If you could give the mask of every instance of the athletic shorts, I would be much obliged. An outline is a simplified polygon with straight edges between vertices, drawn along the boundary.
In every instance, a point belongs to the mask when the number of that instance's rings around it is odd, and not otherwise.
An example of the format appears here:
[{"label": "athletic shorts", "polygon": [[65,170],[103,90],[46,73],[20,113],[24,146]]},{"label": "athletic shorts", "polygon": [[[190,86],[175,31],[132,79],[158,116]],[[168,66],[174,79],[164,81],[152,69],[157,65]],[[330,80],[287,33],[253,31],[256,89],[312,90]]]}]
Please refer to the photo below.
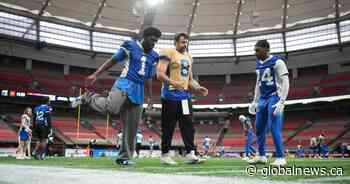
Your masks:
[{"label": "athletic shorts", "polygon": [[19,134],[21,142],[22,141],[28,141],[30,136],[29,137],[29,133],[23,129],[22,129]]},{"label": "athletic shorts", "polygon": [[34,130],[35,137],[39,139],[39,140],[43,140],[48,138],[49,132],[50,131],[48,127],[46,126],[41,126],[39,125],[35,127]]}]

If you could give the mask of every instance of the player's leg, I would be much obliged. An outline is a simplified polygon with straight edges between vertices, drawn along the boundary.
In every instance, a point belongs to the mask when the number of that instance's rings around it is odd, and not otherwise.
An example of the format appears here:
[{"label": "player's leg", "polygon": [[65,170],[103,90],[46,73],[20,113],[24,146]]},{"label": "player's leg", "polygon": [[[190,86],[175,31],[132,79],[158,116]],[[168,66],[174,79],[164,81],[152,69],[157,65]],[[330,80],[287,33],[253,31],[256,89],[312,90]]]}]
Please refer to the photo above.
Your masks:
[{"label": "player's leg", "polygon": [[[125,133],[127,130],[125,126],[124,125],[122,129],[122,133],[123,131],[122,137],[118,139],[119,145],[119,154],[117,158],[118,159],[128,159],[128,155],[131,155],[131,153],[128,153],[129,150],[126,143],[125,145],[123,140],[124,140],[125,135],[124,131]],[[126,123],[124,123],[126,120],[126,109],[125,105],[121,108],[120,115],[121,120],[123,123],[123,125]]]},{"label": "player's leg", "polygon": [[29,159],[31,156],[31,136],[30,136],[27,142],[27,152]]},{"label": "player's leg", "polygon": [[20,132],[20,144],[19,159],[25,159],[27,158],[26,155],[27,142],[29,138],[29,133],[25,131],[22,129]]},{"label": "player's leg", "polygon": [[[195,129],[193,125],[192,110],[192,104],[190,100],[188,100],[188,107],[184,107],[181,102],[178,102],[178,105],[182,108],[178,108],[178,114],[180,115],[179,122],[179,126],[182,138],[185,146],[187,163],[192,164],[201,163],[205,161],[206,160],[201,159],[195,155],[196,151],[196,147],[194,141]],[[184,114],[184,108],[188,109],[189,113],[190,114]]]},{"label": "player's leg", "polygon": [[41,156],[40,157],[42,161],[47,155],[48,157],[48,149],[49,151],[48,144],[48,138],[46,138],[41,142],[42,146],[42,149]]},{"label": "player's leg", "polygon": [[15,153],[16,155],[20,153],[19,152],[21,148],[20,141],[21,143],[20,136],[20,130],[18,133],[18,145]]},{"label": "player's leg", "polygon": [[25,142],[21,140],[20,143],[20,148],[17,156],[16,159],[24,159],[25,158],[24,155],[25,153],[24,152]]},{"label": "player's leg", "polygon": [[24,159],[25,153],[24,146],[25,148],[25,131],[21,130],[19,134],[20,139],[19,140],[19,148],[18,153],[16,159]]},{"label": "player's leg", "polygon": [[118,114],[121,108],[121,107],[126,100],[128,98],[126,93],[121,91],[117,88],[112,88],[108,95],[109,96],[105,96],[100,94],[89,92],[83,93],[85,94],[81,96],[76,99],[76,100],[72,102],[71,106],[74,108],[81,104],[87,104],[93,109],[98,112],[105,113]]},{"label": "player's leg", "polygon": [[266,154],[265,146],[266,142],[266,136],[268,125],[268,117],[267,104],[266,100],[259,100],[258,108],[258,112],[256,114],[256,133],[257,139],[258,151],[260,156],[265,156]]},{"label": "player's leg", "polygon": [[[139,123],[142,115],[142,111],[143,109],[142,105],[131,104],[131,106],[133,106],[129,109],[127,109],[127,117],[125,123],[128,125],[123,125],[127,127],[127,138],[125,143],[127,143],[129,144],[130,152],[131,153],[130,157],[131,159],[135,150],[136,137],[138,126]],[[129,102],[131,103],[131,101]]]},{"label": "player's leg", "polygon": [[171,146],[172,139],[175,128],[176,123],[178,119],[177,111],[178,107],[178,103],[174,101],[166,100],[162,99],[161,123],[161,129],[162,133],[161,138],[161,148],[162,154],[161,159],[161,163],[165,164],[174,165],[177,163],[173,160],[172,160],[169,154],[169,153]]},{"label": "player's leg", "polygon": [[253,155],[252,152],[252,147],[254,135],[254,133],[249,131],[247,134],[246,144],[245,147],[246,157],[251,157]]},{"label": "player's leg", "polygon": [[209,148],[210,150],[209,146],[205,146],[204,149],[205,153],[204,151],[204,156],[206,156],[207,157],[209,153]]},{"label": "player's leg", "polygon": [[140,143],[136,143],[136,149],[135,149],[137,156],[138,159],[140,154],[141,144]]},{"label": "player's leg", "polygon": [[135,149],[135,139],[139,122],[141,117],[142,111],[142,107],[143,106],[134,104],[128,99],[127,102],[122,108],[125,108],[122,112],[121,116],[123,121],[123,133],[122,148],[120,152],[120,154],[116,160],[117,164],[128,165],[134,164],[134,163],[130,161],[134,153]]},{"label": "player's leg", "polygon": [[250,149],[249,151],[250,147],[250,145],[248,137],[248,135],[247,133],[245,148],[245,155],[243,159],[246,160],[247,160],[247,159],[249,156]]},{"label": "player's leg", "polygon": [[38,137],[37,145],[35,149],[35,154],[34,158],[38,160],[41,160],[41,156],[44,148],[42,143],[45,138],[45,132],[44,128],[46,127],[42,126],[37,126],[36,129],[37,139]]},{"label": "player's leg", "polygon": [[33,153],[35,159],[37,159],[37,153],[39,152],[40,148],[40,142],[38,139],[35,144],[35,147]]},{"label": "player's leg", "polygon": [[279,100],[280,99],[276,96],[272,96],[269,100],[269,105],[268,112],[269,116],[268,120],[271,132],[272,132],[272,136],[275,147],[276,155],[276,161],[271,165],[285,165],[284,152],[283,140],[282,136],[283,118],[283,114],[277,115],[279,114],[275,115],[273,113],[275,109],[275,107],[273,107]]},{"label": "player's leg", "polygon": [[266,146],[266,136],[268,125],[268,118],[267,101],[264,99],[260,99],[258,103],[256,115],[256,133],[258,149],[258,155],[252,159],[248,161],[248,163],[253,164],[261,163],[265,163],[267,162],[265,146]]},{"label": "player's leg", "polygon": [[149,156],[151,159],[153,152],[153,148],[154,150],[153,146],[150,146],[149,149],[150,149]]},{"label": "player's leg", "polygon": [[50,131],[49,127],[47,126],[43,126],[42,129],[41,142],[40,140],[41,148],[40,159],[42,160],[46,157],[48,153],[47,154],[48,150],[48,138]]},{"label": "player's leg", "polygon": [[23,147],[23,156],[25,159],[29,159],[30,158],[26,155],[27,153],[27,149],[28,145],[27,147],[28,141],[28,139],[27,139],[22,142],[24,142]]},{"label": "player's leg", "polygon": [[253,145],[251,145],[249,151],[250,149],[250,155],[251,157],[255,155],[256,151]]},{"label": "player's leg", "polygon": [[196,147],[194,143],[195,128],[194,128],[191,114],[187,115],[183,115],[183,113],[181,110],[177,113],[181,114],[179,121],[179,126],[182,138],[185,146],[186,152],[187,154],[191,152],[192,151],[196,151]]}]

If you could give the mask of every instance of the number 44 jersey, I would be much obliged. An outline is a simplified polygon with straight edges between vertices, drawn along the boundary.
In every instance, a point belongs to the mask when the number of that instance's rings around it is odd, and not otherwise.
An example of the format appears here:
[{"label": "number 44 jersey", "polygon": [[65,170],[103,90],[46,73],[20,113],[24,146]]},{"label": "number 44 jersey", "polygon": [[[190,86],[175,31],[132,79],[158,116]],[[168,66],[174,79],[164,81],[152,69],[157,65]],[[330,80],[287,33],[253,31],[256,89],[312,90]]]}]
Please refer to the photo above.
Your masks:
[{"label": "number 44 jersey", "polygon": [[260,97],[263,98],[267,98],[273,95],[277,95],[280,96],[281,90],[281,76],[288,74],[288,70],[285,64],[285,63],[280,57],[271,55],[265,61],[257,60],[256,63],[257,68],[256,68],[258,83],[260,91]]}]

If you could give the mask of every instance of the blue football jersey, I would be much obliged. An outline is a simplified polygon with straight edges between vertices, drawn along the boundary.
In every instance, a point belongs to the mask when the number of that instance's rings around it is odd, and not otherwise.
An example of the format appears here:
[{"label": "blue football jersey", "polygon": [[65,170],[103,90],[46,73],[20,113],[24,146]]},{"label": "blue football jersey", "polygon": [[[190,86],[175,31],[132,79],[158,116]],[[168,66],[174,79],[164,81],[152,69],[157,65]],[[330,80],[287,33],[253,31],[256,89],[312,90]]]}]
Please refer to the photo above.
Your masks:
[{"label": "blue football jersey", "polygon": [[151,78],[155,73],[155,68],[159,57],[158,53],[153,50],[152,49],[149,53],[145,53],[140,43],[135,40],[125,41],[121,46],[117,53],[114,54],[112,58],[116,61],[119,62],[125,61],[124,68],[120,76],[122,78],[126,78],[134,82],[143,84],[145,80]]},{"label": "blue football jersey", "polygon": [[263,62],[263,63],[259,60],[256,61],[256,70],[258,77],[258,81],[260,92],[262,98],[266,98],[271,96],[277,93],[276,76],[275,74],[276,72],[274,68],[275,65],[277,60],[281,58],[274,56],[272,58],[267,61]]},{"label": "blue football jersey", "polygon": [[159,59],[159,55],[153,50],[147,53],[145,53],[140,43],[134,39],[130,41],[126,41],[122,44],[120,48],[112,57],[113,61],[120,62],[125,61],[124,68],[118,80],[114,83],[113,87],[116,87],[123,91],[127,93],[129,98],[133,103],[138,104],[142,104],[144,100],[144,81],[151,78],[155,75],[156,71],[156,65]]},{"label": "blue football jersey", "polygon": [[210,143],[211,139],[209,138],[205,138],[203,142],[203,145],[206,146],[210,146]]},{"label": "blue football jersey", "polygon": [[45,104],[41,104],[43,105],[40,105],[36,107],[35,107],[34,111],[35,115],[35,118],[34,123],[37,125],[48,125],[48,119],[52,110],[53,109],[49,106]]}]

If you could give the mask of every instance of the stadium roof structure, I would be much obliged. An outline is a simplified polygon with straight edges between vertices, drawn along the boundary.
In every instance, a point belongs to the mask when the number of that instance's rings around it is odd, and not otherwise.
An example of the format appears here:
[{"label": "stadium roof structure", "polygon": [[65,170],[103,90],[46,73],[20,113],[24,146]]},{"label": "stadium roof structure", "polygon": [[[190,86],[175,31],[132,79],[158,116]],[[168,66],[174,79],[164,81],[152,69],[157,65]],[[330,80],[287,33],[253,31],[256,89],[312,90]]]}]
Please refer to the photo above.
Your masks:
[{"label": "stadium roof structure", "polygon": [[110,29],[129,32],[138,32],[142,24],[145,17],[145,12],[150,9],[148,2],[160,2],[152,7],[155,12],[152,24],[158,27],[164,32],[171,34],[178,32],[189,32],[193,35],[203,34],[204,35],[223,35],[221,34],[230,35],[265,30],[288,28],[295,25],[337,17],[337,10],[340,16],[346,15],[350,10],[350,1],[346,0],[72,0],[1,0],[0,6],[5,6],[32,13],[32,14],[81,24],[93,27]]},{"label": "stadium roof structure", "polygon": [[120,45],[124,41],[135,37],[143,27],[151,25],[159,27],[163,34],[155,49],[173,47],[173,33],[184,32],[190,33],[191,39],[189,46],[190,51],[194,57],[225,57],[248,56],[254,54],[254,46],[257,40],[266,39],[271,43],[271,53],[282,53],[332,45],[341,48],[350,41],[350,0],[345,0],[0,0],[0,35],[10,36],[12,38],[23,38],[37,43],[41,42],[99,53],[113,53]]}]

